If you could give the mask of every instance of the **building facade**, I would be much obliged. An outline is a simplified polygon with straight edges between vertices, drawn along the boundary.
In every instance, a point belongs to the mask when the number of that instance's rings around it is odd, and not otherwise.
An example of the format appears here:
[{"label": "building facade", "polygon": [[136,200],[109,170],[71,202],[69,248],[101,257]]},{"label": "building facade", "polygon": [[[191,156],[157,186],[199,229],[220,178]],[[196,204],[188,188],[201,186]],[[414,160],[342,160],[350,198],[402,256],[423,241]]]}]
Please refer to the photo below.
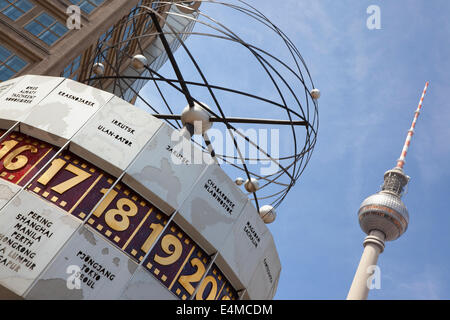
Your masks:
[{"label": "building facade", "polygon": [[[2,68],[0,72],[1,80],[4,81],[10,78],[27,74],[58,76],[63,75],[75,79],[82,75],[83,61],[88,60],[89,53],[104,33],[111,28],[133,8],[141,1],[137,0],[123,1],[119,0],[2,0],[0,4],[0,35]],[[80,6],[80,29],[68,29],[67,23],[71,16],[67,14],[68,7],[75,4]]]},{"label": "building facade", "polygon": [[[59,76],[83,82],[92,77],[92,67],[94,63],[105,63],[105,76],[127,74],[132,56],[136,54],[145,54],[149,59],[149,63],[154,70],[159,69],[168,59],[162,47],[155,42],[155,36],[148,36],[138,39],[144,34],[150,35],[155,32],[151,17],[138,8],[140,5],[149,6],[162,13],[168,11],[169,5],[150,0],[1,0],[0,7],[0,81],[5,81],[12,78],[27,74]],[[113,92],[129,101],[136,99],[136,93],[145,85],[146,81],[141,80],[136,83],[124,83],[127,87],[134,86],[134,90],[119,92],[114,88],[109,88],[111,81],[101,84],[102,89]],[[190,31],[195,23],[191,21],[178,19],[162,14],[160,18],[160,25],[164,27],[167,23],[181,31]],[[179,38],[170,40],[172,50],[175,51],[180,45]],[[200,3],[193,3],[192,8],[198,8]],[[187,38],[187,32],[181,37],[183,41]],[[71,6],[77,6],[79,11],[74,11]],[[100,83],[89,83],[94,86],[100,86]],[[173,6],[172,10],[183,10]]]}]

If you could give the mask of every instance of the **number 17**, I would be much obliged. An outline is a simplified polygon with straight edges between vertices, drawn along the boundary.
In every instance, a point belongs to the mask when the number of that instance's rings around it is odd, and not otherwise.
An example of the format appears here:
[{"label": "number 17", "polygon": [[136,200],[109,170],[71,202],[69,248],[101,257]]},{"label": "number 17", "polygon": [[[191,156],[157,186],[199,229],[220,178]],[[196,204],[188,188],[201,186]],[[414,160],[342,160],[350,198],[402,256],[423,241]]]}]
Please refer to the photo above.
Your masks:
[{"label": "number 17", "polygon": [[[51,188],[52,190],[61,194],[65,193],[65,192],[89,178],[91,177],[91,174],[71,164],[68,164],[64,169],[68,171],[76,175],[75,176]],[[52,161],[51,165],[42,175],[37,181],[39,183],[45,186],[56,176],[67,163],[64,159],[56,159]]]}]

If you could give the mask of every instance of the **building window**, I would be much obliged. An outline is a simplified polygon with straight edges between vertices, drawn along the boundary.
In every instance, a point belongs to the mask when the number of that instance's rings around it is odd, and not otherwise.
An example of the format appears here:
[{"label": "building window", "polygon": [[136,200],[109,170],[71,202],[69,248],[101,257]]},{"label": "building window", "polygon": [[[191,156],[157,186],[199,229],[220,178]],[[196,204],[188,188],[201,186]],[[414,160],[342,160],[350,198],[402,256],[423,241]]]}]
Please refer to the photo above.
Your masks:
[{"label": "building window", "polygon": [[74,80],[77,80],[78,76],[78,70],[80,66],[81,59],[81,55],[76,58],[66,67],[61,75],[62,76],[66,78],[70,78]]},{"label": "building window", "polygon": [[6,81],[12,77],[27,65],[27,62],[15,55],[10,51],[4,47],[0,45],[0,81]]},{"label": "building window", "polygon": [[24,14],[33,8],[33,4],[28,0],[0,0],[0,12],[1,12],[5,15],[11,19],[15,21],[19,18]]},{"label": "building window", "polygon": [[99,37],[99,43],[106,43],[111,39],[113,32],[112,33],[114,26],[111,26],[106,32]]},{"label": "building window", "polygon": [[128,24],[125,29],[123,34],[122,41],[126,41],[128,39],[133,35],[134,31],[134,21],[129,21]]},{"label": "building window", "polygon": [[68,0],[73,4],[79,6],[81,10],[88,14],[90,14],[94,9],[102,4],[105,0]]},{"label": "building window", "polygon": [[56,20],[56,19],[45,13],[43,13],[37,17],[31,22],[25,26],[25,29],[43,41],[50,46],[57,40],[67,32],[68,30],[64,25]]}]

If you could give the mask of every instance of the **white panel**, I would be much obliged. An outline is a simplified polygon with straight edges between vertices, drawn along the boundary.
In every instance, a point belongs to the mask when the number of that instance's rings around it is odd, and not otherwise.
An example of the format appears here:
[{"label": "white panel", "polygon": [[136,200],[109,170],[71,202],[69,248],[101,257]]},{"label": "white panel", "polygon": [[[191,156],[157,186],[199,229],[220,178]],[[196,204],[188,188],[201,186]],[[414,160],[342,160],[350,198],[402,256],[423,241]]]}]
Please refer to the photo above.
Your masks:
[{"label": "white panel", "polygon": [[175,220],[208,254],[212,254],[218,251],[223,245],[227,236],[231,231],[248,200],[247,197],[218,165],[210,165],[193,188],[192,192],[187,199],[178,210],[179,214],[175,216]]},{"label": "white panel", "polygon": [[176,296],[174,295],[156,279],[147,271],[140,266],[133,276],[132,280],[129,282],[120,299],[129,300],[178,300]]},{"label": "white panel", "polygon": [[272,239],[270,232],[258,214],[256,209],[252,204],[249,200],[234,227],[232,231],[228,236],[223,247],[219,251],[219,255],[216,262],[221,270],[226,275],[237,290],[241,290],[248,286],[258,264],[264,255],[264,251]]},{"label": "white panel", "polygon": [[0,97],[1,97],[5,94],[13,87],[18,83],[25,77],[22,76],[20,77],[19,77],[5,81],[0,83]]},{"label": "white panel", "polygon": [[175,36],[170,34],[173,31],[171,31],[170,27],[171,28],[174,29],[175,32],[182,32],[182,30],[186,27],[185,24],[181,23],[179,17],[172,14],[169,14],[166,19],[166,23],[164,24],[163,31],[170,33],[167,35]]},{"label": "white panel", "polygon": [[63,78],[28,75],[23,77],[14,87],[6,92],[0,99],[0,126],[5,129],[9,129],[12,125],[18,121],[25,119],[31,111],[33,107],[39,103],[43,99],[63,81]]},{"label": "white panel", "polygon": [[21,125],[21,131],[27,134],[58,146],[61,146],[70,138],[98,111],[100,107],[106,104],[114,95],[69,79],[66,79],[49,95],[35,107]]},{"label": "white panel", "polygon": [[117,97],[115,97],[103,107],[94,116],[71,141],[70,150],[87,160],[116,176],[120,175],[124,171],[162,124],[161,120],[157,119],[146,112],[136,107]]},{"label": "white panel", "polygon": [[21,187],[12,183],[9,182],[2,179],[0,179],[0,209],[4,207],[9,200],[18,192],[21,190]]},{"label": "white panel", "polygon": [[171,32],[173,32],[167,28],[169,30],[163,30],[169,34],[166,34],[166,41],[167,41],[169,45],[169,47],[172,43],[176,38],[176,36],[169,33]]},{"label": "white panel", "polygon": [[19,295],[23,294],[53,258],[64,244],[72,235],[80,224],[78,220],[50,203],[40,199],[27,191],[23,191],[0,211],[0,284],[6,287]]},{"label": "white panel", "polygon": [[265,300],[272,299],[276,291],[281,270],[281,265],[273,239],[270,240],[263,256],[259,263],[247,289],[249,295],[252,300]]},{"label": "white panel", "polygon": [[[195,183],[211,160],[210,156],[204,153],[190,142],[180,135],[178,131],[174,130],[164,123],[161,127],[127,171],[123,181],[141,195],[165,213],[170,214],[182,204],[189,194]],[[201,160],[204,155],[205,161]]]},{"label": "white panel", "polygon": [[183,30],[188,27],[189,24],[194,22],[194,21],[187,18],[184,18],[187,17],[191,18],[192,16],[192,15],[181,13],[184,17],[180,17],[182,16],[173,14],[169,15],[171,19],[175,20],[181,26],[181,30]]},{"label": "white panel", "polygon": [[35,284],[26,296],[27,299],[57,299],[70,300],[114,299],[118,298],[136,270],[138,265],[118,249],[109,243],[89,227],[83,227],[69,240],[64,248]]},{"label": "white panel", "polygon": [[281,267],[280,269],[277,276],[275,278],[275,282],[271,290],[269,295],[269,299],[273,299],[275,296],[278,288],[278,284],[280,279],[281,273]]},{"label": "white panel", "polygon": [[152,42],[152,44],[144,51],[146,52],[150,53],[149,54],[158,58],[159,56],[165,52],[164,48],[160,39],[159,38]]},{"label": "white panel", "polygon": [[165,54],[165,49],[161,39],[159,38],[158,38],[153,42],[153,46],[158,49],[162,52],[164,52]]},{"label": "white panel", "polygon": [[[152,63],[153,63],[153,61],[157,58],[153,56],[148,52],[150,51],[147,51],[148,48],[144,50],[144,55],[148,60],[149,61]],[[142,75],[144,77],[150,77],[150,71],[149,71],[146,69]]]}]

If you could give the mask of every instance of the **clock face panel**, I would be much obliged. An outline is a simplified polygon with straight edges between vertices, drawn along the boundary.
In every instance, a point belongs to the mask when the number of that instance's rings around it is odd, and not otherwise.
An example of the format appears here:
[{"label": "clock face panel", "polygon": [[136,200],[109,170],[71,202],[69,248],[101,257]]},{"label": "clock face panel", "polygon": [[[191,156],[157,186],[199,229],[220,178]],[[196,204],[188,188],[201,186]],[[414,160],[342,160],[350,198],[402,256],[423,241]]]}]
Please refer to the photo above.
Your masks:
[{"label": "clock face panel", "polygon": [[200,285],[195,297],[196,300],[237,300],[239,297],[237,291],[231,286],[229,282],[217,266],[218,265],[214,264],[213,265]]},{"label": "clock face panel", "polygon": [[17,132],[12,132],[1,139],[0,144],[0,178],[20,186],[26,185],[36,172],[42,168],[51,158],[57,152],[57,148],[49,144]]},{"label": "clock face panel", "polygon": [[[122,252],[122,257],[141,265],[146,275],[158,281],[180,299],[222,299],[225,295],[231,299],[237,299],[238,295],[216,265],[210,266],[211,257],[197,244],[173,221],[169,223],[169,217],[122,182],[71,152],[19,133],[14,132],[1,139],[4,155],[0,164],[6,162],[0,170],[0,176],[10,184],[26,185],[24,192],[43,205],[47,204],[60,212],[77,218],[85,226],[82,233],[91,232]],[[65,271],[69,266],[65,261],[71,260],[75,266],[80,266],[80,281],[89,280],[89,286],[82,282],[85,293],[80,295],[75,292],[67,291],[61,281],[52,293],[59,293],[68,298],[82,297],[87,298],[94,298],[96,281],[83,274],[84,268],[81,263],[76,263],[76,248],[86,248],[86,236],[74,235],[68,243],[69,248],[62,251],[29,293],[28,298],[37,300],[38,296],[52,298],[43,292],[49,292],[45,279],[55,277],[62,279]],[[11,170],[9,154],[22,156],[23,165],[16,165],[16,170]],[[222,287],[227,288],[225,293],[219,291]],[[196,295],[197,287],[201,288],[201,292]],[[28,180],[34,175],[34,180]],[[25,150],[20,153],[16,150]]]},{"label": "clock face panel", "polygon": [[106,174],[94,166],[71,153],[66,151],[62,151],[51,161],[47,165],[31,182],[28,186],[28,190],[36,194],[44,199],[53,203],[62,209],[84,221],[87,216],[97,203],[104,195],[101,191],[110,187],[115,180],[114,178]]},{"label": "clock face panel", "polygon": [[[0,84],[0,99],[10,99],[0,105],[0,285],[21,296],[34,299],[45,298],[50,291],[57,298],[86,299],[147,297],[144,288],[152,288],[166,298],[209,300],[238,299],[240,290],[246,289],[250,296],[269,298],[279,275],[279,263],[272,237],[265,237],[268,232],[248,199],[219,166],[213,164],[208,155],[191,143],[190,158],[181,153],[180,142],[190,144],[179,133],[150,115],[143,116],[134,106],[107,93],[63,78],[25,76]],[[92,258],[93,264],[103,266],[118,276],[116,290],[108,289],[113,280],[93,277],[91,268],[82,265],[81,252]],[[68,268],[72,266],[80,268],[73,280],[79,279],[85,288],[78,291],[68,288]],[[17,100],[13,95],[29,95],[28,101]],[[263,281],[264,285],[249,286],[252,280]],[[26,259],[24,252],[33,255]],[[48,227],[40,225],[43,220]],[[39,236],[41,231],[48,234]]]},{"label": "clock face panel", "polygon": [[[24,120],[37,104],[38,104],[65,79],[46,76],[27,75],[10,80],[0,86],[0,127],[4,129],[8,129],[17,122]],[[44,114],[45,118],[50,118],[49,113]]]},{"label": "clock face panel", "polygon": [[138,265],[127,257],[118,249],[88,226],[84,226],[78,230],[68,242],[48,268],[39,278],[26,297],[30,299],[114,299],[118,298],[130,280]]},{"label": "clock face panel", "polygon": [[55,206],[49,205],[36,196],[22,189],[0,212],[0,284],[6,287],[15,293],[22,296],[26,292],[41,273],[80,226],[82,223]]}]

